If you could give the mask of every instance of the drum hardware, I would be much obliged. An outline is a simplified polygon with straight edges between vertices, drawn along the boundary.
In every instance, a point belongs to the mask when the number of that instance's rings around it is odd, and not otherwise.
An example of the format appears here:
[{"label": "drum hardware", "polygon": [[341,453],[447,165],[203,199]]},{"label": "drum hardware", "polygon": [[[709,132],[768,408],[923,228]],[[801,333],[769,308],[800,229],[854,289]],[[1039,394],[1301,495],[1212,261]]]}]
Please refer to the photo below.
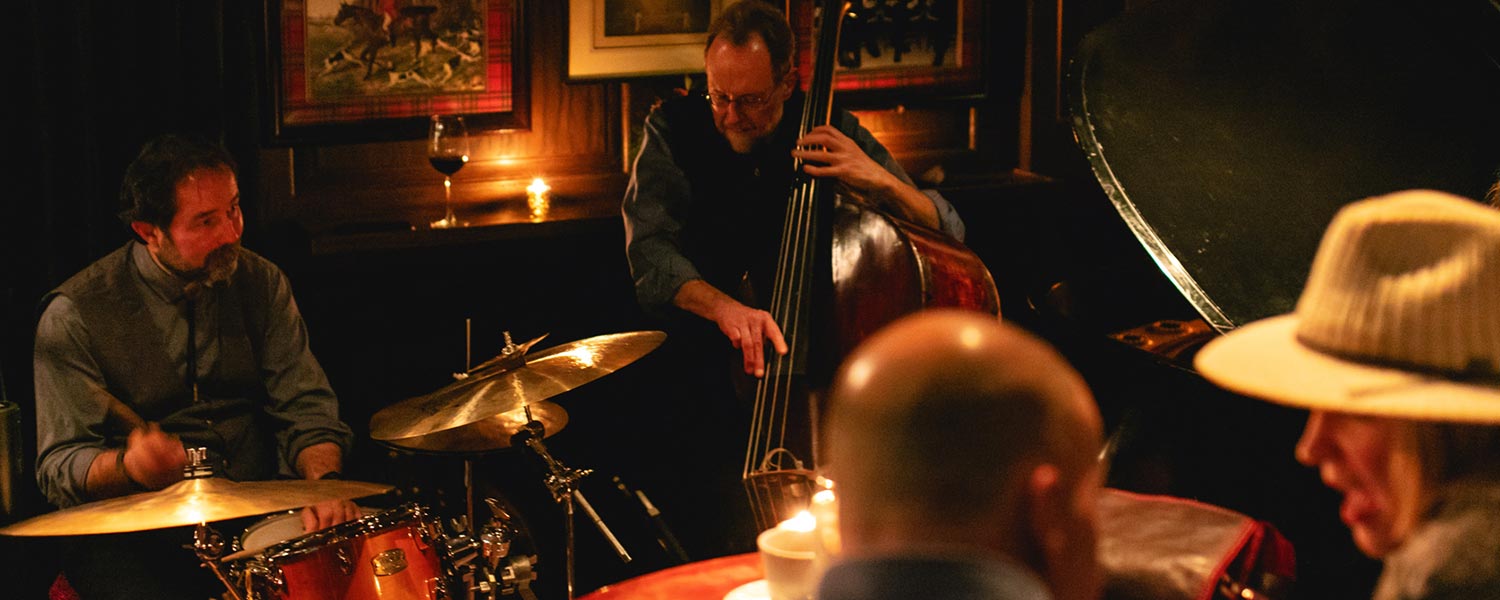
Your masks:
[{"label": "drum hardware", "polygon": [[555,501],[563,504],[565,508],[566,562],[566,585],[569,600],[574,599],[575,561],[575,538],[574,523],[575,504],[584,511],[610,544],[623,562],[628,563],[633,559],[596,512],[576,484],[579,479],[592,473],[592,469],[573,469],[564,465],[550,454],[542,440],[545,433],[541,422],[530,421],[523,430],[515,434],[515,442],[527,448],[544,463],[548,472],[544,480]]},{"label": "drum hardware", "polygon": [[[210,570],[235,600],[244,600],[228,577],[220,566],[220,557],[224,555],[225,546],[224,537],[204,523],[198,523],[194,529],[193,544],[187,548],[192,549],[200,562]],[[189,456],[193,456],[190,449]]]},{"label": "drum hardware", "polygon": [[683,565],[691,561],[689,557],[663,518],[659,509],[652,503],[643,490],[632,490],[616,475],[612,480],[618,490],[631,500],[639,503],[658,531],[658,543],[664,551],[672,555]]},{"label": "drum hardware", "polygon": [[532,567],[538,561],[535,555],[511,555],[512,543],[520,533],[508,512],[494,498],[485,498],[492,515],[476,536],[471,538],[467,518],[452,520],[452,533],[445,542],[445,558],[454,581],[463,581],[469,593],[476,597],[494,598],[515,593],[525,600],[537,600],[529,585],[537,577]]},{"label": "drum hardware", "polygon": [[[667,336],[658,330],[604,335],[555,346],[530,355],[530,351],[545,335],[517,345],[506,331],[502,353],[472,368],[468,368],[454,375],[454,381],[434,392],[404,400],[378,411],[369,422],[371,439],[398,447],[425,452],[472,454],[520,446],[528,447],[547,467],[546,485],[555,500],[565,505],[567,540],[566,563],[568,598],[574,595],[574,506],[580,506],[625,562],[631,562],[630,556],[577,487],[575,482],[592,471],[567,468],[551,456],[542,440],[560,430],[568,422],[565,409],[548,400],[622,368],[657,348]],[[481,552],[487,564],[465,572],[474,592],[493,594],[512,589],[529,594],[529,582],[535,578],[531,568],[536,559]],[[481,528],[478,541],[469,541],[467,524],[476,522],[472,458],[464,456],[465,522],[454,542],[455,560],[467,564],[475,560],[466,544],[492,545],[496,549],[507,546],[500,526]],[[497,513],[491,524],[509,521]]]}]

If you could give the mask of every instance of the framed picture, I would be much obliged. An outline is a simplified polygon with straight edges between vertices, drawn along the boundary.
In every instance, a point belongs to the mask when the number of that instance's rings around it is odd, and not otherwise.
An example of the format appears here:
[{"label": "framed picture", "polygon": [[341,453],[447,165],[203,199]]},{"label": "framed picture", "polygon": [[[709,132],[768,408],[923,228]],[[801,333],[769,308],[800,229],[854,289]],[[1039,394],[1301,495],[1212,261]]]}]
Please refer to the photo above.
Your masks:
[{"label": "framed picture", "polygon": [[528,125],[527,75],[524,62],[520,0],[274,0],[268,3],[267,49],[272,89],[271,141],[284,143],[323,142],[340,143],[423,138],[430,114],[463,114],[473,130],[525,129]]},{"label": "framed picture", "polygon": [[568,21],[568,78],[572,80],[608,79],[701,72],[703,67],[703,50],[709,24],[723,8],[738,0],[569,0]]},{"label": "framed picture", "polygon": [[[983,93],[980,37],[983,27],[982,0],[856,0],[843,22],[835,71],[834,88],[837,92],[878,93],[917,89],[943,94],[968,95]],[[818,0],[787,0],[787,14],[797,40],[798,71],[805,89],[812,76],[813,12]]]}]

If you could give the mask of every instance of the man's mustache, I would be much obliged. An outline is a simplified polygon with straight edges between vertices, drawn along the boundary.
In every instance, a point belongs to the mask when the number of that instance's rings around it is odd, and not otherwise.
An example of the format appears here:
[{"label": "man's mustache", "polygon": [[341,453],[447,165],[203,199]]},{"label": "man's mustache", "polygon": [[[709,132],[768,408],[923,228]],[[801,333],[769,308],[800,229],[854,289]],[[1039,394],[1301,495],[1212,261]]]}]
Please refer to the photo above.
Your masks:
[{"label": "man's mustache", "polygon": [[204,266],[202,270],[202,279],[206,282],[215,282],[227,280],[237,268],[241,247],[237,241],[220,247],[212,251],[205,257]]}]

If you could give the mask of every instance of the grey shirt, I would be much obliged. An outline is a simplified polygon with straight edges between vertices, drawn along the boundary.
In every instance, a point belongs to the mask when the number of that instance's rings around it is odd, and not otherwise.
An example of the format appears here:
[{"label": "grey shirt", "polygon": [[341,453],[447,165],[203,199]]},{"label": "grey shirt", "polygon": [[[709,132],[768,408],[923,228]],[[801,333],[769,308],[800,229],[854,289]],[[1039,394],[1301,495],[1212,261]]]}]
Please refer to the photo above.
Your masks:
[{"label": "grey shirt", "polygon": [[[263,277],[235,278],[202,291],[194,303],[197,379],[210,386],[231,369],[229,362],[243,362],[252,382],[250,398],[228,394],[195,402],[189,393],[144,393],[106,375],[113,368],[102,346],[128,343],[120,339],[99,339],[76,300],[63,291],[50,298],[40,319],[35,342],[34,366],[38,437],[37,482],[50,501],[64,507],[88,501],[85,485],[90,464],[105,448],[120,447],[130,425],[113,415],[101,398],[101,390],[118,399],[145,420],[163,422],[163,428],[188,440],[202,438],[222,442],[225,458],[249,469],[240,474],[293,476],[296,453],[313,444],[333,441],[346,451],[352,443],[352,430],[337,418],[337,399],[309,347],[307,332],[285,276],[275,266],[252,252],[241,250],[239,269],[252,269]],[[127,298],[135,305],[120,316],[158,346],[139,348],[140,363],[159,360],[178,382],[186,379],[188,336],[182,280],[161,268],[142,244],[131,242],[119,253],[106,257],[85,273],[123,268],[123,290],[111,290],[108,297]],[[223,315],[243,303],[257,303],[253,331],[221,331],[224,323],[241,323],[240,315]],[[274,445],[277,458],[266,460],[240,455]],[[235,289],[251,280],[266,289]],[[274,435],[274,441],[242,438]],[[124,259],[122,266],[106,264]]]}]

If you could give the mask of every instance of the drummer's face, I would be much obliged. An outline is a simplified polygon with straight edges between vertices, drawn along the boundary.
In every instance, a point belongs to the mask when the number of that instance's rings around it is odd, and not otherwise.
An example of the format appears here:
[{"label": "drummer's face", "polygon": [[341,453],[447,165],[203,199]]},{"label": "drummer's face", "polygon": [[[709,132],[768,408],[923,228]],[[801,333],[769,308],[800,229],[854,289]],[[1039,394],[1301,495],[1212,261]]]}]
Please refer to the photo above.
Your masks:
[{"label": "drummer's face", "polygon": [[736,46],[724,37],[716,39],[705,55],[705,69],[715,126],[726,138],[735,152],[743,154],[750,152],[774,131],[783,116],[783,103],[791,94],[790,76],[785,74],[778,77],[773,70],[769,51],[760,35],[752,35],[744,46]]},{"label": "drummer's face", "polygon": [[1409,422],[1393,419],[1313,410],[1296,448],[1297,459],[1304,464],[1318,467],[1323,483],[1344,494],[1339,513],[1341,519],[1350,529],[1356,546],[1369,557],[1380,558],[1399,547],[1417,523],[1428,496],[1418,458],[1416,434]]},{"label": "drummer's face", "polygon": [[234,271],[237,261],[237,248],[243,228],[239,193],[235,176],[228,168],[203,168],[192,171],[175,186],[176,213],[167,227],[159,227],[139,221],[132,225],[158,261],[180,276],[191,281],[205,281],[222,280]]}]

